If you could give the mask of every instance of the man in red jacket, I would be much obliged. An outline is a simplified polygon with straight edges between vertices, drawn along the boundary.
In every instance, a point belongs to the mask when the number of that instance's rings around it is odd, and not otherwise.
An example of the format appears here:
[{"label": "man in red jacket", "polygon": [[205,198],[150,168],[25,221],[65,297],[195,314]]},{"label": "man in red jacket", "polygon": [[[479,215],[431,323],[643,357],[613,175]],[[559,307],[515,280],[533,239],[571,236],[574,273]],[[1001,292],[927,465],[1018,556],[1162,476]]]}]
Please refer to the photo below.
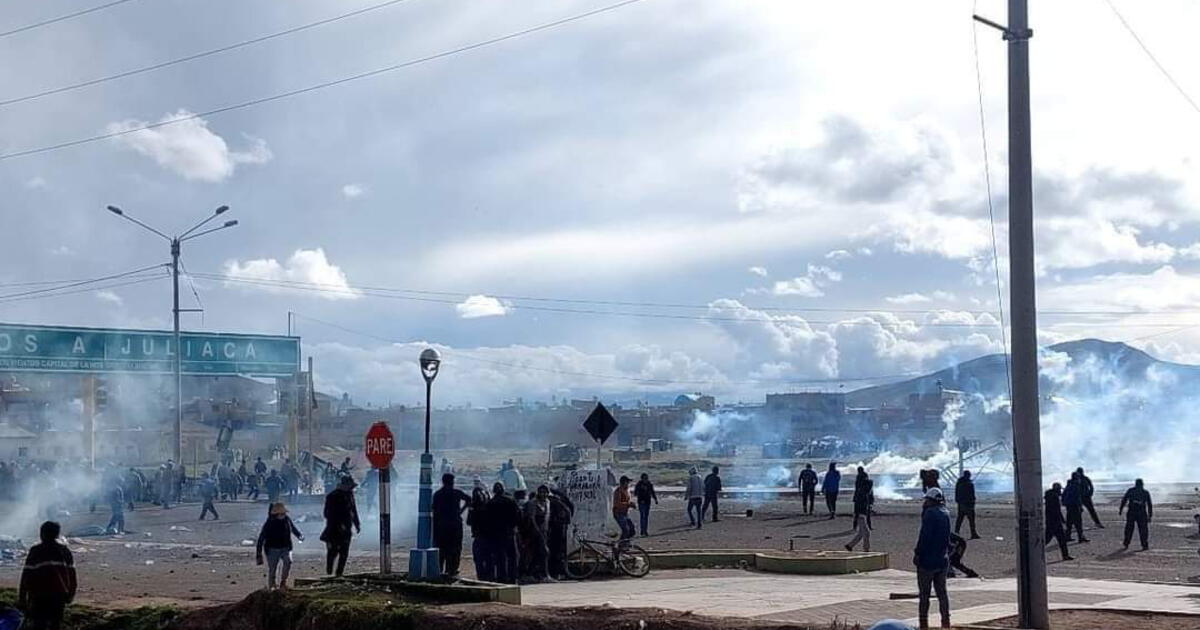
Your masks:
[{"label": "man in red jacket", "polygon": [[77,590],[77,578],[72,555],[68,548],[57,541],[62,529],[58,522],[46,521],[41,525],[40,532],[41,543],[31,548],[26,560],[19,585],[18,606],[28,612],[29,629],[34,630],[60,630],[66,606],[73,600]]}]

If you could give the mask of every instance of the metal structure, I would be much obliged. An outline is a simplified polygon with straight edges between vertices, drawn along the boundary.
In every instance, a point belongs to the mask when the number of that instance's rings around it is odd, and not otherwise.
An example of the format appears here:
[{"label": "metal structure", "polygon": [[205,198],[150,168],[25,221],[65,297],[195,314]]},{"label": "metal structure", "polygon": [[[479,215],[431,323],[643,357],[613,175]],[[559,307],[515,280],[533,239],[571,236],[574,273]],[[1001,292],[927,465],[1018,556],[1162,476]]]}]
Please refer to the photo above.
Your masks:
[{"label": "metal structure", "polygon": [[421,456],[420,463],[417,547],[410,550],[409,573],[409,580],[432,580],[440,577],[439,550],[433,547],[432,534],[432,479],[433,457],[430,451],[431,409],[431,394],[432,384],[439,372],[441,363],[440,354],[434,348],[427,348],[420,354],[419,361],[421,372],[426,384],[426,395],[424,441],[424,450]]},{"label": "metal structure", "polygon": [[[175,402],[176,412],[173,449],[175,461],[182,463],[182,374],[180,345],[180,328],[179,279],[181,248],[182,243],[215,232],[236,226],[237,220],[227,221],[218,227],[198,232],[196,231],[210,221],[228,210],[228,206],[220,206],[211,215],[181,234],[172,237],[126,214],[118,207],[110,205],[106,208],[111,212],[153,233],[169,242],[172,260],[171,267],[173,290],[173,335],[175,351],[174,356]],[[199,309],[184,309],[190,312]]]}]

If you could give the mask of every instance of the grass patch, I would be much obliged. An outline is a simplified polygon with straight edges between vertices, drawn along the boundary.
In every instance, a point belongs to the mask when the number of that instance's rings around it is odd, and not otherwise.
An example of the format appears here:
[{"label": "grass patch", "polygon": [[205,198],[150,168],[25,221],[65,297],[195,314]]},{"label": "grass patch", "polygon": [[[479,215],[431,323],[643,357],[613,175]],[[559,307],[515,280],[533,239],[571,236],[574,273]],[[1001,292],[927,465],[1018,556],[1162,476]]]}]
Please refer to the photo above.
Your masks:
[{"label": "grass patch", "polygon": [[[168,630],[182,617],[182,610],[172,606],[146,606],[125,610],[108,610],[80,604],[73,604],[68,607],[64,622],[64,627],[76,630]],[[17,591],[13,589],[0,589],[0,606],[16,607]]]}]

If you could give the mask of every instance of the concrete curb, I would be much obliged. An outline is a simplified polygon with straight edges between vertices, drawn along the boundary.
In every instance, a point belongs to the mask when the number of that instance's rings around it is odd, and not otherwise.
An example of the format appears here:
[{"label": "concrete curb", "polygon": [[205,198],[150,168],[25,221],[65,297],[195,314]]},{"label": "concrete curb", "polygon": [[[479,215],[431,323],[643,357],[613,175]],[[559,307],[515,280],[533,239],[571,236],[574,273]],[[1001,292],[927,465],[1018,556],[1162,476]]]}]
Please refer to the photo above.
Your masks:
[{"label": "concrete curb", "polygon": [[810,575],[839,575],[883,570],[889,568],[889,556],[885,552],[799,551],[791,552],[772,550],[674,550],[648,552],[652,569],[739,568],[776,573]]},{"label": "concrete curb", "polygon": [[341,582],[385,586],[396,592],[405,593],[427,598],[442,603],[488,603],[492,602],[518,605],[522,603],[520,586],[501,584],[465,579],[459,579],[452,583],[420,582],[408,582],[406,572],[387,575],[360,573],[341,577],[297,578],[295,582],[297,586],[332,584]]},{"label": "concrete curb", "polygon": [[[1154,615],[1159,616],[1196,619],[1198,627],[1200,627],[1200,614],[1193,614],[1170,611],[1161,611],[1098,607],[1077,606],[1053,607],[1051,613],[1062,611],[1095,612],[1108,612],[1120,614],[1143,615]],[[1025,629],[992,625],[987,625],[997,620],[993,620],[974,624],[954,624],[955,630],[1027,630]]]}]

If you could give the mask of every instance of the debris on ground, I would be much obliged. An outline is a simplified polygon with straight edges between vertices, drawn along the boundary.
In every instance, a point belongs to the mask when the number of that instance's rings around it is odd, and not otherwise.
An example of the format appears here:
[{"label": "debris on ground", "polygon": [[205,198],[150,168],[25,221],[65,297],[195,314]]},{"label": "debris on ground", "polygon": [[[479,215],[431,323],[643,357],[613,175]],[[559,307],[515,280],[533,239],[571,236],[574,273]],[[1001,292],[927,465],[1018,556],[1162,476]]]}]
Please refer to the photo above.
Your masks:
[{"label": "debris on ground", "polygon": [[107,535],[108,533],[105,528],[97,525],[93,525],[91,526],[85,526],[74,530],[69,533],[68,537],[72,538],[93,537]]},{"label": "debris on ground", "polygon": [[193,530],[185,526],[179,526],[173,525],[169,527],[169,531],[173,531],[190,532]]},{"label": "debris on ground", "polygon": [[248,547],[252,547],[256,545],[255,541],[249,539],[245,539],[240,542],[241,546]]}]

